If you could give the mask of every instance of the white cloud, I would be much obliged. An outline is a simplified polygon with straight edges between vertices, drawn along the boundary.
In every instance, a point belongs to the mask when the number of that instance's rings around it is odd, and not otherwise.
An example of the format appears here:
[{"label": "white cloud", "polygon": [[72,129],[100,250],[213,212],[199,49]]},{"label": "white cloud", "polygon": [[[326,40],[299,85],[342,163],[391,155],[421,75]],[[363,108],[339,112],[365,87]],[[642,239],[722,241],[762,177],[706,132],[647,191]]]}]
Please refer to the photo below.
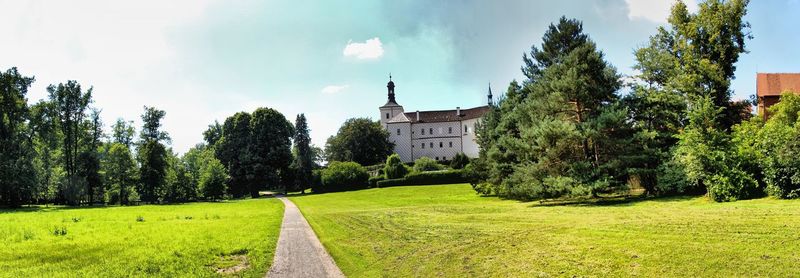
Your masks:
[{"label": "white cloud", "polygon": [[[666,23],[672,6],[677,1],[673,0],[625,0],[628,7],[628,18],[631,20],[636,20],[641,19],[651,21],[657,23]],[[681,0],[687,5],[689,12],[696,12],[698,7],[696,0]]]},{"label": "white cloud", "polygon": [[358,59],[377,59],[383,56],[384,52],[381,41],[378,37],[366,40],[364,43],[352,42],[352,40],[348,42],[343,51],[343,55],[347,57],[355,56]]},{"label": "white cloud", "polygon": [[349,85],[330,85],[325,87],[320,91],[324,94],[336,94],[340,92],[341,92],[349,87]]}]

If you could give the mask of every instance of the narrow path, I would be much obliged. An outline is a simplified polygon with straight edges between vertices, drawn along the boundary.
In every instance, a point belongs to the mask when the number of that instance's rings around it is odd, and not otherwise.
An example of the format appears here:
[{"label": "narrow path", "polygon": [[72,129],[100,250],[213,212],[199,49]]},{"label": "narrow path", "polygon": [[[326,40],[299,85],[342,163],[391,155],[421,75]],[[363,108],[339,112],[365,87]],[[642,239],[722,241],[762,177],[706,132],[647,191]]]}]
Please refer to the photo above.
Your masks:
[{"label": "narrow path", "polygon": [[278,197],[285,204],[285,210],[276,251],[273,264],[267,276],[271,278],[278,277],[345,277],[333,260],[324,248],[306,220],[294,203],[284,197]]}]

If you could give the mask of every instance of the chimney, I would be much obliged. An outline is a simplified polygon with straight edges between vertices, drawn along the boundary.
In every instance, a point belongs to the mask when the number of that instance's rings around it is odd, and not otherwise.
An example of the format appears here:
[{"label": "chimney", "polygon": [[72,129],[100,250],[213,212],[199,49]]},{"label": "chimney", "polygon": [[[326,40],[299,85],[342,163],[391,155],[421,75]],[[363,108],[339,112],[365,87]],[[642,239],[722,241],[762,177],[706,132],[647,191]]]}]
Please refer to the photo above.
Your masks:
[{"label": "chimney", "polygon": [[416,112],[416,121],[419,122],[420,120],[420,113],[418,109]]},{"label": "chimney", "polygon": [[461,116],[461,112],[460,107],[457,107],[456,110],[456,116]]}]

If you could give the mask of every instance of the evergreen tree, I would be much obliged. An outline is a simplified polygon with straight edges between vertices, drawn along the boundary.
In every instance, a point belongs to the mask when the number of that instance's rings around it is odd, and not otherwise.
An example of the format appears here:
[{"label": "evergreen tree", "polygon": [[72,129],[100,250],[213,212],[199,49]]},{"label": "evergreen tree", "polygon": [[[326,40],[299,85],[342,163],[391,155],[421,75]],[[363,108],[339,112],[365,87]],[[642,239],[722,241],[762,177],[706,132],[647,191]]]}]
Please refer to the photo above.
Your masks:
[{"label": "evergreen tree", "polygon": [[295,178],[295,185],[297,189],[304,193],[306,189],[310,188],[312,171],[314,167],[314,156],[313,151],[311,148],[311,140],[306,118],[303,114],[299,114],[296,118],[295,124],[294,147],[295,160],[293,164],[296,171]]}]

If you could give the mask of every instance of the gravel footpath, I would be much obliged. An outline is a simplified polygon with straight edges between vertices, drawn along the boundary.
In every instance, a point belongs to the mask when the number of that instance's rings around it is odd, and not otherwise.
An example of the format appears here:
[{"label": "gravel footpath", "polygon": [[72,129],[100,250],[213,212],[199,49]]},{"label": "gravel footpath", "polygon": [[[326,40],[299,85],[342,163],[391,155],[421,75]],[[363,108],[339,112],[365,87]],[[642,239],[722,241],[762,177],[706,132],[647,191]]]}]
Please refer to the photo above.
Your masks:
[{"label": "gravel footpath", "polygon": [[285,210],[276,251],[273,264],[266,276],[271,278],[278,277],[345,277],[320,242],[304,217],[294,203],[283,197],[278,197],[285,204]]}]

